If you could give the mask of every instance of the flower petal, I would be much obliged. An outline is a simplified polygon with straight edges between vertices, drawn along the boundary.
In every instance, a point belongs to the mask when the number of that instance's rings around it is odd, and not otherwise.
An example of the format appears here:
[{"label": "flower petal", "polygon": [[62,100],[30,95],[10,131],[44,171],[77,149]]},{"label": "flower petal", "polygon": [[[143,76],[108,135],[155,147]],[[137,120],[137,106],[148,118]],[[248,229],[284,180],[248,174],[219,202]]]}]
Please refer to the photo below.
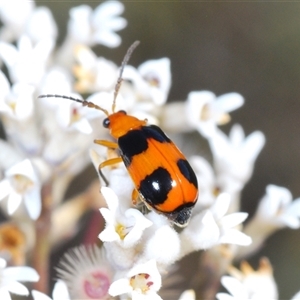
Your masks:
[{"label": "flower petal", "polygon": [[231,199],[229,194],[227,193],[221,193],[217,198],[211,209],[212,212],[215,218],[218,220],[224,216],[228,210],[230,203]]},{"label": "flower petal", "polygon": [[8,67],[8,68],[12,68],[15,63],[17,59],[18,52],[15,46],[12,45],[5,42],[0,42],[0,55],[5,63]]},{"label": "flower petal", "polygon": [[220,96],[217,98],[217,104],[219,109],[224,112],[230,112],[237,109],[243,105],[244,103],[244,99],[240,94],[233,92],[232,93],[228,93]]},{"label": "flower petal", "polygon": [[117,209],[119,205],[119,201],[117,196],[112,189],[111,189],[107,187],[101,187],[101,193],[105,199],[107,203],[108,207],[110,211],[115,212]]},{"label": "flower petal", "polygon": [[186,290],[181,294],[179,299],[177,300],[196,300],[196,295],[194,290],[190,289],[191,290]]},{"label": "flower petal", "polygon": [[246,293],[244,288],[240,281],[238,279],[228,276],[224,276],[221,278],[221,282],[224,287],[233,295],[235,299],[247,299],[248,297],[247,293]]},{"label": "flower petal", "polygon": [[[196,250],[205,249],[209,248],[217,244],[220,235],[220,231],[218,226],[210,210],[197,214],[192,217],[190,222],[188,226],[184,229],[180,235],[182,239],[186,240],[192,245],[188,246],[193,249],[184,250],[189,253]],[[185,241],[183,247],[188,245]]]},{"label": "flower petal", "polygon": [[131,292],[132,291],[132,287],[130,286],[129,281],[128,279],[123,278],[118,280],[117,280],[113,282],[110,286],[109,290],[109,294],[114,297],[122,294]]},{"label": "flower petal", "polygon": [[6,288],[0,288],[0,299],[3,300],[12,300],[12,299],[9,292],[8,292]]},{"label": "flower petal", "polygon": [[53,291],[53,300],[69,300],[70,298],[69,293],[67,287],[67,286],[64,281],[60,280],[59,280],[55,283]]},{"label": "flower petal", "polygon": [[99,239],[103,242],[107,242],[120,241],[120,237],[116,231],[115,230],[114,226],[107,226],[98,236]]},{"label": "flower petal", "polygon": [[[32,290],[31,292],[34,300],[52,300],[51,298],[43,293],[40,292],[36,290]],[[64,299],[62,298],[61,298],[62,300]]]},{"label": "flower petal", "polygon": [[24,195],[24,202],[30,217],[32,220],[36,220],[40,215],[41,211],[41,205],[42,207],[41,200],[41,196],[39,187],[36,187],[29,192]]},{"label": "flower petal", "polygon": [[152,222],[145,217],[141,212],[136,209],[131,208],[125,211],[125,216],[128,220],[133,219],[134,224],[133,227],[131,225],[131,229],[124,239],[124,247],[133,247],[140,239],[145,229],[151,226]]},{"label": "flower petal", "polygon": [[[159,264],[170,265],[174,262],[179,258],[180,248],[180,240],[177,232],[169,225],[165,225],[157,229],[153,235],[149,239],[144,246],[144,254],[147,259],[155,259]],[[168,238],[168,243],[165,243],[166,238]]]},{"label": "flower petal", "polygon": [[221,236],[219,242],[225,244],[234,244],[243,246],[247,246],[251,244],[252,242],[252,241],[251,237],[248,236],[240,231],[235,229],[232,229],[225,232],[225,234]]},{"label": "flower petal", "polygon": [[38,274],[33,268],[25,266],[21,266],[23,267],[7,267],[3,272],[4,277],[12,277],[16,280],[21,281],[35,282],[39,280],[39,278],[40,278]]},{"label": "flower petal", "polygon": [[9,194],[12,190],[12,188],[10,183],[8,179],[3,179],[0,183],[0,200],[4,199],[5,197],[9,195]]},{"label": "flower petal", "polygon": [[105,220],[107,224],[114,224],[114,220],[112,212],[107,208],[105,207],[101,208],[99,210]]},{"label": "flower petal", "polygon": [[5,288],[9,291],[15,294],[20,295],[28,296],[29,295],[29,291],[28,291],[27,287],[26,287],[22,284],[16,281],[11,281],[9,284],[5,285]]},{"label": "flower petal", "polygon": [[8,199],[8,214],[11,215],[17,210],[20,205],[22,201],[23,197],[22,195],[17,193],[13,191],[11,191],[11,192]]},{"label": "flower petal", "polygon": [[92,133],[92,128],[90,124],[87,119],[83,118],[81,118],[80,121],[77,122],[73,124],[74,128],[75,128],[80,132],[85,134],[89,134]]},{"label": "flower petal", "polygon": [[216,296],[217,299],[220,300],[237,300],[237,299],[230,295],[226,293],[217,293]]},{"label": "flower petal", "polygon": [[292,300],[299,300],[300,298],[300,291],[296,293],[291,299]]},{"label": "flower petal", "polygon": [[240,224],[247,219],[248,215],[248,213],[240,212],[236,212],[238,213],[234,213],[224,216],[220,222],[221,223],[224,230],[229,229],[236,226]]},{"label": "flower petal", "polygon": [[8,80],[2,71],[0,69],[0,84],[1,88],[0,93],[0,101],[1,103],[8,94],[10,90],[10,85]]},{"label": "flower petal", "polygon": [[119,15],[123,13],[124,11],[124,4],[118,1],[108,1],[103,3],[102,3],[95,9],[93,18],[94,18],[95,21],[103,19],[109,19],[117,15]]},{"label": "flower petal", "polygon": [[244,148],[243,146],[244,150],[243,151],[246,158],[247,159],[253,161],[257,158],[258,155],[261,151],[265,144],[265,137],[263,133],[259,131],[255,131],[249,135],[245,141]]}]

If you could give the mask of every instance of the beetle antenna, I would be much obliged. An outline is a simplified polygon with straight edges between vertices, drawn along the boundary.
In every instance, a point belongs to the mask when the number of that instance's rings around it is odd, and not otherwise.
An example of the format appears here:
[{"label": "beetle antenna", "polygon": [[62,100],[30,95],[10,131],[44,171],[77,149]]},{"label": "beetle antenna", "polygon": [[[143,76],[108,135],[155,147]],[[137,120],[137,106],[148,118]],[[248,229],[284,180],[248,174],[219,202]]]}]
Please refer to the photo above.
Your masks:
[{"label": "beetle antenna", "polygon": [[115,87],[114,97],[112,107],[112,112],[115,112],[116,100],[121,84],[123,80],[122,76],[124,69],[128,62],[132,54],[135,49],[140,43],[140,41],[135,41],[129,48],[123,60],[121,65],[120,70],[119,76]]},{"label": "beetle antenna", "polygon": [[105,113],[105,115],[109,116],[109,115],[108,111],[93,103],[88,101],[77,98],[76,98],[69,96],[54,94],[46,94],[42,95],[39,95],[38,98],[50,98],[52,97],[57,98],[61,98],[73,101],[80,103],[84,106],[86,106],[90,108],[94,108],[98,110],[100,110]]}]

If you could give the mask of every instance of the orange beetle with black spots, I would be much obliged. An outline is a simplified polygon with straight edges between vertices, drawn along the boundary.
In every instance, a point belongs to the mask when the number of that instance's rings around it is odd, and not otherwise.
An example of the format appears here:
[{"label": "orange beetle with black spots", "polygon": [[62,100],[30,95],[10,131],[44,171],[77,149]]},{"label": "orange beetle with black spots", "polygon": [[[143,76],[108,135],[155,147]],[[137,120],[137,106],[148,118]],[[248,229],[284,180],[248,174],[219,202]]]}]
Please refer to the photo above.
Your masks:
[{"label": "orange beetle with black spots", "polygon": [[82,105],[101,110],[107,115],[103,122],[103,126],[109,130],[111,135],[117,142],[102,140],[95,140],[94,143],[113,149],[118,149],[120,153],[120,157],[109,159],[103,162],[99,166],[99,173],[106,183],[108,183],[102,173],[102,169],[106,166],[112,165],[123,161],[134,184],[133,200],[137,200],[138,195],[149,209],[153,209],[159,213],[163,214],[171,221],[179,227],[185,227],[188,223],[192,213],[192,209],[196,203],[198,196],[198,185],[196,175],[183,154],[158,126],[154,125],[147,125],[147,120],[141,120],[133,116],[127,115],[125,111],[121,111],[115,112],[116,97],[121,84],[123,70],[132,52],[139,42],[135,42],[129,49],[122,64],[120,74],[115,91],[115,96],[113,101],[111,114],[106,110],[88,101],[65,96],[55,95],[43,95],[38,97],[61,97],[78,102],[82,103]]}]

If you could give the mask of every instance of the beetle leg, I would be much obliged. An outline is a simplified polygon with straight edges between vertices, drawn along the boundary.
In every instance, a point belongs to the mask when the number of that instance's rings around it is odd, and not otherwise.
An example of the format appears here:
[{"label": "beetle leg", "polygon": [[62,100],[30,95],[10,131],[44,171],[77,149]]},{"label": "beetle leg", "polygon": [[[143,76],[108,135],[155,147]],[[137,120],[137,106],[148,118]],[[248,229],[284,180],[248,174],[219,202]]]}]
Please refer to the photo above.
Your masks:
[{"label": "beetle leg", "polygon": [[118,148],[118,144],[114,142],[106,140],[96,140],[98,139],[94,140],[94,143],[100,145],[107,147],[107,148],[116,149]]},{"label": "beetle leg", "polygon": [[[109,159],[101,163],[98,167],[98,171],[100,176],[103,180],[104,181],[106,186],[108,186],[109,182],[108,181],[104,175],[101,169],[106,166],[116,164],[122,161],[122,157],[119,157],[115,158]],[[114,142],[106,140],[100,140],[96,139],[95,138],[94,143],[111,149],[116,149],[118,148],[118,144]]]},{"label": "beetle leg", "polygon": [[137,207],[143,214],[145,214],[152,210],[152,207],[145,201],[143,201],[143,197],[140,194],[137,189],[133,189],[132,194],[132,201],[133,205]]},{"label": "beetle leg", "polygon": [[103,167],[112,165],[122,162],[122,158],[120,157],[115,157],[117,158],[112,158],[105,161],[100,164],[99,163],[98,169],[100,176],[103,180],[105,183],[107,187],[108,185],[108,181],[102,172],[102,169]]},{"label": "beetle leg", "polygon": [[135,207],[138,203],[139,201],[140,203],[139,196],[139,192],[135,189],[133,189],[132,194],[132,202]]}]

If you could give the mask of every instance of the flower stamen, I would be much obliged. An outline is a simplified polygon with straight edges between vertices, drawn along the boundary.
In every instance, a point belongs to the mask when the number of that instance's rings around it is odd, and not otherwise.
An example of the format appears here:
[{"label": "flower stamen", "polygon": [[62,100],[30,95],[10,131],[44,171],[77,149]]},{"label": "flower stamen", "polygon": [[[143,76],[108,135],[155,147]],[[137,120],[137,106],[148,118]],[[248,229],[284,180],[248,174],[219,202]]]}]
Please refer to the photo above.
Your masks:
[{"label": "flower stamen", "polygon": [[71,115],[70,124],[78,122],[81,118],[81,116],[77,108],[75,107],[73,107],[72,110]]},{"label": "flower stamen", "polygon": [[200,113],[200,120],[202,121],[206,121],[210,119],[211,117],[211,111],[209,106],[206,102],[206,104],[204,104],[202,109]]},{"label": "flower stamen", "polygon": [[127,235],[129,231],[128,230],[125,226],[119,223],[118,223],[115,228],[115,230],[120,237],[122,241],[123,239],[124,241],[124,239]]},{"label": "flower stamen", "polygon": [[151,280],[150,282],[150,276],[149,274],[141,273],[142,274],[138,274],[130,278],[130,285],[132,286],[133,290],[140,291],[144,294],[148,292],[150,289],[150,287],[154,284]]},{"label": "flower stamen", "polygon": [[23,194],[27,192],[34,186],[34,182],[28,178],[28,177],[21,174],[15,174],[10,178],[11,182],[11,184],[18,194]]}]

